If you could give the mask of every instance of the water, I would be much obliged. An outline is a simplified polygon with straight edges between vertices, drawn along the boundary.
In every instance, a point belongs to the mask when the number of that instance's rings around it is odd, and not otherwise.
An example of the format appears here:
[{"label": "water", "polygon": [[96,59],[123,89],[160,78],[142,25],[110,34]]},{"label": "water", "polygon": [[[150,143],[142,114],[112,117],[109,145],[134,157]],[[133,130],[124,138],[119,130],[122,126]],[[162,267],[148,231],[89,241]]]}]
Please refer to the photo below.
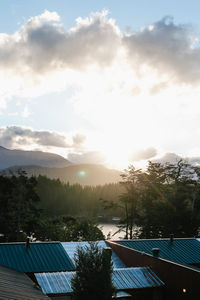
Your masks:
[{"label": "water", "polygon": [[109,239],[115,240],[119,239],[123,239],[125,235],[125,231],[117,232],[119,231],[119,227],[115,224],[103,223],[99,223],[98,227],[101,229],[106,238],[107,238],[110,233],[110,235]]}]

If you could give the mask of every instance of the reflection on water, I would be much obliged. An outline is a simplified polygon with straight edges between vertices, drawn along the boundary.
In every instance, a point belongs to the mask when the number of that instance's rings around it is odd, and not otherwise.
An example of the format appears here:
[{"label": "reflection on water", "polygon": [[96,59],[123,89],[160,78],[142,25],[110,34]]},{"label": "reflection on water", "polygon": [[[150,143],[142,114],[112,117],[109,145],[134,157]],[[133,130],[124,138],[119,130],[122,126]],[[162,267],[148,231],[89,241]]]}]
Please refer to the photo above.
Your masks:
[{"label": "reflection on water", "polygon": [[125,231],[124,230],[119,232],[119,228],[116,224],[100,223],[98,226],[102,231],[106,238],[107,238],[109,234],[109,239],[123,239],[125,235]]}]

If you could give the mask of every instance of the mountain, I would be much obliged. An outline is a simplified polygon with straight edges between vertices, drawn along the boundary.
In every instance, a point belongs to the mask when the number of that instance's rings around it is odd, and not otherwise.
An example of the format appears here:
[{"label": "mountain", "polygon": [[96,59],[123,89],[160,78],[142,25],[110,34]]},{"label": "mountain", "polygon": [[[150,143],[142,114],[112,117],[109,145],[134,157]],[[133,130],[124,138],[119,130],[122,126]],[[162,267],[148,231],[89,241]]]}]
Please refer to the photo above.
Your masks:
[{"label": "mountain", "polygon": [[32,151],[14,150],[10,150],[0,146],[0,169],[3,169],[8,168],[14,166],[19,166],[32,165],[46,167],[50,167],[61,168],[69,166],[71,163],[63,157],[56,154],[39,151]]},{"label": "mountain", "polygon": [[15,174],[20,169],[24,170],[28,176],[35,175],[33,176],[43,175],[48,177],[52,179],[59,179],[63,182],[67,183],[68,182],[71,184],[78,183],[82,185],[102,185],[106,184],[120,181],[120,176],[121,172],[117,170],[109,169],[101,165],[89,164],[82,164],[80,165],[71,165],[67,167],[63,168],[50,168],[35,166],[17,166],[6,169],[0,172],[3,174]]}]

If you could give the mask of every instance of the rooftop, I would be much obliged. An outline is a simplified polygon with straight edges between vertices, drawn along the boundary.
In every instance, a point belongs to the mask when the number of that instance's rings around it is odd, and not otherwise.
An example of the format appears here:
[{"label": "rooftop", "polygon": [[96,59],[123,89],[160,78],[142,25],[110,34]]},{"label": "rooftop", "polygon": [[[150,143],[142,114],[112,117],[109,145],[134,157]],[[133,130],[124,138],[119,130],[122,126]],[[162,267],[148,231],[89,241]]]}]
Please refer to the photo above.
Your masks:
[{"label": "rooftop", "polygon": [[[118,291],[123,290],[139,289],[148,288],[160,287],[164,285],[164,284],[156,275],[150,268],[144,267],[135,267],[133,268],[128,268],[114,269],[112,277],[113,283],[115,287],[116,287]],[[54,273],[39,273],[35,274],[37,280],[44,294],[68,294],[72,293],[71,283],[71,279],[75,274],[75,272],[56,272]]]},{"label": "rooftop", "polygon": [[141,252],[147,253],[152,255],[152,248],[159,248],[159,257],[168,260],[183,264],[200,264],[200,243],[197,239],[193,238],[189,239],[190,238],[184,238],[182,239],[174,239],[172,244],[169,239],[160,239],[134,240],[130,240],[116,241],[116,243]]},{"label": "rooftop", "polygon": [[7,268],[0,266],[0,299],[5,299],[26,300],[43,300],[48,299],[48,297],[44,295],[40,289],[31,281],[27,275],[18,271]]},{"label": "rooftop", "polygon": [[[74,255],[77,249],[77,247],[85,247],[89,246],[89,242],[63,242],[61,243],[64,248],[66,252],[69,256],[72,262],[74,263]],[[113,268],[122,268],[126,267],[125,265],[120,259],[114,251],[112,249],[112,255],[111,259],[113,264]],[[104,241],[98,241],[97,243],[99,248],[100,247],[103,248],[108,247],[107,243]]]},{"label": "rooftop", "polygon": [[60,242],[42,242],[40,243],[30,243],[30,247],[27,248],[25,243],[14,243],[0,244],[0,265],[4,266],[23,272],[50,272],[57,271],[74,270],[74,267],[68,255],[64,249]]}]

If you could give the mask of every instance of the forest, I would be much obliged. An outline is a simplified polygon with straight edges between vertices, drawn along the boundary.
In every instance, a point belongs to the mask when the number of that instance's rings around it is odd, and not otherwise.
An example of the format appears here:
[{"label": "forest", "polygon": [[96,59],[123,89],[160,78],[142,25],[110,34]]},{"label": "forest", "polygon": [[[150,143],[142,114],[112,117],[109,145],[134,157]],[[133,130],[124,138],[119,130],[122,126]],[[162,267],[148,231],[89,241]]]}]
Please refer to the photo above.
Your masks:
[{"label": "forest", "polygon": [[159,238],[168,237],[172,233],[177,237],[190,237],[199,235],[200,221],[200,168],[191,165],[181,159],[175,164],[164,164],[149,162],[146,170],[138,169],[131,165],[121,173],[121,181],[117,183],[95,186],[83,186],[76,184],[63,183],[57,179],[50,179],[44,176],[30,177],[20,170],[18,175],[0,176],[0,241],[22,241],[29,235],[36,240],[59,240],[63,241],[96,240],[105,238],[97,226],[99,221],[110,222],[113,216],[120,218],[119,229],[125,230],[125,238],[129,239],[136,238]]}]

